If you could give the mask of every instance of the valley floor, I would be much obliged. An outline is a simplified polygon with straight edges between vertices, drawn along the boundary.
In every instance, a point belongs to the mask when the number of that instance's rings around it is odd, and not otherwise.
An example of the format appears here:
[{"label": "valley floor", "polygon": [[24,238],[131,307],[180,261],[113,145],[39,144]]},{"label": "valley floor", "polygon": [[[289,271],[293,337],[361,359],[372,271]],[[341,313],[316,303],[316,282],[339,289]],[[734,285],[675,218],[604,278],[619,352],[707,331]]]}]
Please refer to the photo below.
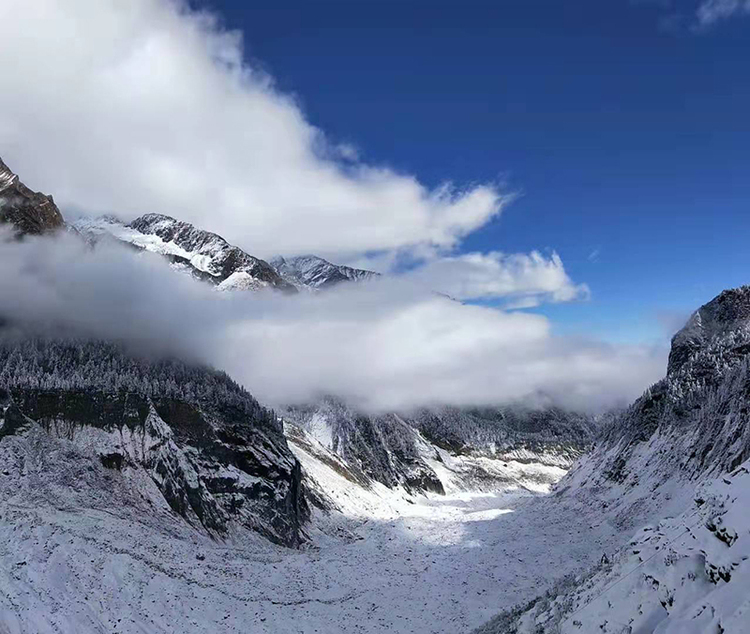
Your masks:
[{"label": "valley floor", "polygon": [[319,633],[323,634],[393,632],[453,634],[470,631],[504,608],[535,597],[560,576],[591,564],[612,544],[614,532],[608,525],[591,525],[587,508],[566,508],[554,500],[517,489],[491,494],[408,499],[386,490],[366,493],[359,501],[374,505],[370,520],[336,515],[316,518],[326,531],[312,534],[314,546],[300,552],[271,547],[259,539],[229,549],[177,524],[144,523],[120,509],[96,510],[19,504],[14,495],[2,499],[0,532],[0,633],[105,632]]}]

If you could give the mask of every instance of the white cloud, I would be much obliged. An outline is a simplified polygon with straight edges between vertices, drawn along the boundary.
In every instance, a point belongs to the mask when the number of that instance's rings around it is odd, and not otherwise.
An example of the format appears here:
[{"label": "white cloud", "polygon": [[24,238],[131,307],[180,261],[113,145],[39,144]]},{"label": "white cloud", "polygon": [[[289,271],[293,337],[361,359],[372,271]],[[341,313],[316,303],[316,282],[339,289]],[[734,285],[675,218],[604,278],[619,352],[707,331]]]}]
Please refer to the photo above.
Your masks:
[{"label": "white cloud", "polygon": [[221,294],[185,275],[175,274],[160,257],[104,245],[90,252],[71,239],[55,241],[38,240],[4,246],[0,253],[0,298],[8,298],[0,306],[0,314],[23,323],[129,342],[142,350],[169,352],[198,359],[225,370],[267,404],[309,401],[322,394],[336,394],[365,409],[406,409],[416,406],[441,404],[472,405],[504,403],[519,400],[553,402],[569,407],[595,409],[628,402],[664,372],[665,352],[552,336],[546,317],[458,303],[429,292],[415,293],[414,284],[403,280],[385,279],[375,283],[345,286],[320,295],[283,296],[272,293]]},{"label": "white cloud", "polygon": [[712,25],[721,20],[737,15],[750,14],[750,0],[704,0],[697,9],[696,14],[699,25],[704,27]]},{"label": "white cloud", "polygon": [[269,77],[243,63],[241,35],[222,30],[212,16],[188,11],[181,3],[167,0],[5,0],[0,6],[0,67],[4,70],[0,99],[0,145],[5,159],[34,187],[53,193],[60,204],[92,213],[112,212],[127,218],[154,211],[170,214],[230,237],[247,250],[260,256],[313,252],[330,255],[426,245],[447,249],[500,212],[504,199],[492,185],[452,186],[449,182],[431,191],[410,175],[361,162],[352,144],[331,142],[307,120],[294,99],[277,91]]},{"label": "white cloud", "polygon": [[5,244],[0,252],[0,313],[24,322],[74,329],[90,336],[120,339],[146,350],[158,349],[197,358],[226,370],[268,404],[307,400],[325,392],[340,395],[365,408],[403,408],[432,404],[480,405],[520,399],[551,399],[565,406],[596,408],[630,399],[662,373],[663,358],[649,351],[553,337],[545,317],[457,303],[428,291],[433,288],[459,298],[504,298],[514,307],[581,298],[588,290],[570,280],[557,255],[451,254],[463,237],[497,216],[506,200],[492,185],[424,187],[416,178],[362,162],[353,145],[329,141],[306,120],[295,100],[275,89],[269,77],[243,64],[240,36],[222,31],[210,16],[189,11],[169,0],[6,0],[0,4],[0,66],[4,71],[0,102],[0,147],[5,158],[30,186],[53,194],[61,205],[93,213],[113,212],[126,218],[156,210],[220,233],[255,255],[312,252],[378,261],[388,269],[404,259],[419,266],[407,276],[338,290],[318,296],[222,295],[170,270],[161,260],[120,249],[83,250],[68,240]]},{"label": "white cloud", "polygon": [[560,257],[554,252],[548,258],[536,251],[529,254],[505,254],[497,252],[483,253],[470,253],[430,260],[406,276],[426,286],[460,300],[503,298],[511,299],[513,307],[533,307],[544,301],[561,302],[587,298],[590,290],[583,284],[575,284],[566,273]]}]

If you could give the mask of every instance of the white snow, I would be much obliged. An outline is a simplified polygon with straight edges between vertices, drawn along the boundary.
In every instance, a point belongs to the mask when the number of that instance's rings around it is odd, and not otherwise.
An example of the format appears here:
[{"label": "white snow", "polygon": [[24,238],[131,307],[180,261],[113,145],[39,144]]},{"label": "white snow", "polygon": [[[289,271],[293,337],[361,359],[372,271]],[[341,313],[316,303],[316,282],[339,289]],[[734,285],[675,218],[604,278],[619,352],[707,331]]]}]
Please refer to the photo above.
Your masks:
[{"label": "white snow", "polygon": [[221,291],[255,290],[268,286],[268,284],[256,278],[244,271],[238,271],[233,273],[218,285],[217,289]]},{"label": "white snow", "polygon": [[0,192],[6,189],[15,183],[19,179],[16,175],[8,169],[4,169],[0,168]]},{"label": "white snow", "polygon": [[[25,464],[12,477],[0,476],[0,623],[10,634],[65,632],[187,633],[328,634],[375,633],[451,634],[470,631],[504,608],[536,596],[564,574],[589,567],[616,538],[607,523],[592,523],[590,509],[532,493],[518,482],[502,490],[480,493],[453,490],[446,496],[413,496],[375,484],[369,490],[353,482],[334,457],[330,463],[313,454],[326,449],[317,442],[311,454],[291,443],[313,485],[340,510],[325,513],[317,509],[310,530],[311,545],[302,550],[283,549],[245,532],[215,542],[167,512],[152,482],[145,479],[136,502],[127,499],[125,475],[113,470],[93,501],[90,482],[77,487],[59,482],[50,465],[65,465],[66,441],[49,441],[42,436],[30,443],[11,436],[0,443],[2,464]],[[83,459],[73,456],[69,467],[90,474]],[[495,466],[521,474],[521,466]]]},{"label": "white snow", "polygon": [[520,632],[535,632],[540,623],[545,630],[567,634],[596,631],[671,634],[703,634],[710,632],[741,634],[750,631],[750,507],[750,460],[730,474],[699,485],[690,507],[678,515],[643,527],[619,553],[610,565],[600,566],[573,588],[563,586],[557,595],[522,617]]}]

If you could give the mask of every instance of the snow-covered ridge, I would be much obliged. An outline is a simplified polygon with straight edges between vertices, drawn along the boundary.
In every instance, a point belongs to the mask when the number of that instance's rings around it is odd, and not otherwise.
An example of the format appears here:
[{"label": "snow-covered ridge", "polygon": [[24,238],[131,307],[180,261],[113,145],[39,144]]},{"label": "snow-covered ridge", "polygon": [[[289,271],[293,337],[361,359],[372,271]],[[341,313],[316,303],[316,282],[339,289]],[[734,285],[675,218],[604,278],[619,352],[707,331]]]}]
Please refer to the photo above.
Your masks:
[{"label": "snow-covered ridge", "polygon": [[539,631],[563,634],[578,634],[585,632],[684,634],[704,634],[711,632],[742,634],[748,630],[750,571],[750,461],[739,466],[735,471],[720,478],[707,480],[697,487],[690,505],[679,515],[665,518],[645,526],[635,533],[627,546],[586,574],[569,578],[559,583],[544,596],[524,608],[501,615],[479,630],[475,634],[534,633]]},{"label": "snow-covered ridge", "polygon": [[161,502],[197,530],[219,538],[252,530],[278,543],[294,547],[304,540],[303,527],[307,519],[307,505],[302,486],[299,465],[289,450],[276,417],[224,374],[175,361],[148,360],[130,356],[113,344],[77,341],[26,340],[0,342],[0,445],[13,441],[19,449],[28,445],[30,435],[48,435],[100,462],[102,468],[112,470],[121,484],[136,495],[146,479],[162,496]]},{"label": "snow-covered ridge", "polygon": [[291,258],[276,257],[270,263],[284,279],[299,289],[316,290],[321,290],[343,282],[362,282],[378,277],[378,273],[372,271],[333,264],[322,258],[312,255],[307,255]]},{"label": "snow-covered ridge", "polygon": [[747,616],[750,606],[745,589],[750,578],[750,548],[745,538],[750,534],[750,475],[750,426],[747,415],[750,408],[750,286],[726,291],[697,311],[680,332],[675,335],[666,378],[654,385],[607,429],[590,455],[583,457],[558,486],[556,498],[562,505],[573,499],[597,511],[602,521],[613,523],[625,535],[635,536],[610,557],[613,562],[562,584],[534,603],[503,614],[481,631],[485,633],[580,632],[697,633],[711,632],[742,633],[747,631]]},{"label": "snow-covered ridge", "polygon": [[459,490],[492,490],[520,480],[520,475],[506,470],[509,464],[528,465],[528,479],[533,481],[532,470],[547,467],[560,478],[577,457],[589,447],[593,433],[593,423],[588,417],[552,409],[540,411],[509,407],[477,409],[443,408],[405,413],[390,412],[374,416],[358,412],[337,399],[326,398],[311,406],[289,408],[283,412],[283,420],[301,429],[340,459],[360,480],[376,482],[391,488],[402,488],[413,493],[428,492],[445,493],[446,477],[456,482]]},{"label": "snow-covered ridge", "polygon": [[73,224],[82,234],[92,236],[110,236],[141,249],[167,257],[177,269],[182,268],[202,279],[217,285],[223,290],[258,290],[264,288],[272,288],[287,292],[295,290],[293,286],[280,277],[276,271],[266,262],[248,254],[238,247],[230,244],[219,235],[196,228],[192,225],[161,214],[145,214],[127,225],[109,215],[94,219],[80,219]]},{"label": "snow-covered ridge", "polygon": [[321,258],[312,255],[289,258],[275,258],[270,264],[243,251],[216,234],[199,229],[190,224],[165,215],[152,213],[140,217],[127,225],[114,217],[105,215],[97,218],[80,218],[73,225],[82,234],[93,238],[108,236],[142,249],[167,257],[176,269],[186,271],[201,279],[215,283],[220,290],[257,290],[270,287],[287,292],[298,290],[319,291],[343,282],[362,282],[378,276],[375,272],[333,264]]}]

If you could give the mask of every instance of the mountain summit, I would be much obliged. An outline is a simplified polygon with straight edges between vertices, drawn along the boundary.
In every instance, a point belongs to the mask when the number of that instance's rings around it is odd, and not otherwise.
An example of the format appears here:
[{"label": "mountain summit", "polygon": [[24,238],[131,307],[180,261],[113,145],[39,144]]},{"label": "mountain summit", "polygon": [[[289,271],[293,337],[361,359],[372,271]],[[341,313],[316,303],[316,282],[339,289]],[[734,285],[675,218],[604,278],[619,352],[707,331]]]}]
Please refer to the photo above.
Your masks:
[{"label": "mountain summit", "polygon": [[64,227],[64,220],[52,197],[31,190],[22,183],[16,174],[11,171],[0,158],[0,224],[7,223],[13,225],[17,236],[30,235],[39,235],[52,232]]},{"label": "mountain summit", "polygon": [[343,282],[357,282],[369,280],[379,276],[380,274],[372,271],[333,264],[320,257],[312,255],[306,255],[290,258],[277,257],[271,260],[271,264],[280,276],[299,289],[318,290],[329,288]]}]

